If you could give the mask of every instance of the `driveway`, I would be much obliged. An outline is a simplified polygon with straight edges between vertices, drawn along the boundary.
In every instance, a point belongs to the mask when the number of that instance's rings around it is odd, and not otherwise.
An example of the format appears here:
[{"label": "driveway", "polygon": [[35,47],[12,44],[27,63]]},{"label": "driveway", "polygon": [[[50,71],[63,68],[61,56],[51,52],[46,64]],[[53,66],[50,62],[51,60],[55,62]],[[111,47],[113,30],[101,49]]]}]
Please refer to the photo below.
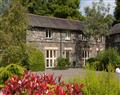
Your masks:
[{"label": "driveway", "polygon": [[[51,69],[47,69],[43,72],[37,72],[37,74],[41,74],[45,73],[50,74],[54,74],[54,76],[58,76],[62,75],[62,79],[64,80],[68,80],[76,77],[85,77],[86,75],[86,70],[81,68],[70,68],[66,70],[57,70]],[[120,81],[120,74],[116,73],[115,72],[116,75],[119,79]],[[96,71],[95,73],[98,75],[102,72],[100,71]],[[89,72],[94,72],[94,71],[89,70],[91,71]],[[88,71],[87,70],[87,72],[88,72]],[[106,73],[107,73],[107,72],[106,71]]]},{"label": "driveway", "polygon": [[45,73],[50,74],[55,74],[53,75],[58,76],[62,75],[62,79],[67,80],[65,79],[70,79],[76,77],[81,77],[85,76],[86,70],[85,69],[77,68],[70,68],[66,70],[59,70],[47,69],[43,72],[36,72],[39,74]]}]

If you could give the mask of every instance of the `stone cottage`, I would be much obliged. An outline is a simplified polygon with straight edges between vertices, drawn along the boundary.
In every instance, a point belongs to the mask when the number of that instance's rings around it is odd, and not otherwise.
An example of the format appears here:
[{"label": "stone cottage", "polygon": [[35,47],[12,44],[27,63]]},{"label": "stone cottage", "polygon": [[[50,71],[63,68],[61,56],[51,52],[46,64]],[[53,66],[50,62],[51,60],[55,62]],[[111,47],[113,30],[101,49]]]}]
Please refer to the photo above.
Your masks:
[{"label": "stone cottage", "polygon": [[86,41],[85,37],[82,31],[83,31],[83,23],[79,21],[73,20],[69,20],[58,18],[53,17],[41,16],[30,14],[28,14],[28,22],[30,27],[29,28],[27,34],[27,38],[26,36],[27,43],[31,44],[35,44],[43,53],[45,57],[45,67],[48,68],[54,68],[57,63],[57,58],[60,57],[68,58],[72,65],[73,62],[76,62],[76,66],[80,66],[80,64],[82,64],[84,58],[88,57],[89,55],[89,50],[84,48],[83,50],[83,48]]},{"label": "stone cottage", "polygon": [[120,55],[120,23],[117,23],[119,24],[115,24],[111,29],[111,30],[110,34],[106,37],[106,48],[112,47],[110,48],[116,48],[118,51]]}]

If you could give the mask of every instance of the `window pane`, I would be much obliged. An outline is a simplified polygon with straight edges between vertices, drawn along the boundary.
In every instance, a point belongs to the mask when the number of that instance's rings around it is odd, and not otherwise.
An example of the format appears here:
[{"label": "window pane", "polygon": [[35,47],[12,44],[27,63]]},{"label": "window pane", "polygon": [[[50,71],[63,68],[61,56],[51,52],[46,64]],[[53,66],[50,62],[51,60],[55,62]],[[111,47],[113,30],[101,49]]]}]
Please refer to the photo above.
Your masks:
[{"label": "window pane", "polygon": [[46,62],[46,66],[49,67],[49,60],[47,58]]},{"label": "window pane", "polygon": [[51,31],[49,29],[49,38],[51,38]]},{"label": "window pane", "polygon": [[70,32],[66,32],[65,36],[66,36],[67,39],[70,39],[71,35],[71,33]]},{"label": "window pane", "polygon": [[56,51],[54,49],[54,57],[56,57]]},{"label": "window pane", "polygon": [[52,58],[50,61],[50,64],[51,68],[53,63],[52,62]]},{"label": "window pane", "polygon": [[46,29],[46,37],[49,37],[48,29]]},{"label": "window pane", "polygon": [[46,53],[46,57],[49,58],[49,50],[47,50]]},{"label": "window pane", "polygon": [[50,58],[52,58],[52,50],[50,50]]},{"label": "window pane", "polygon": [[46,36],[47,38],[51,38],[52,36],[52,31],[50,29],[46,29]]}]

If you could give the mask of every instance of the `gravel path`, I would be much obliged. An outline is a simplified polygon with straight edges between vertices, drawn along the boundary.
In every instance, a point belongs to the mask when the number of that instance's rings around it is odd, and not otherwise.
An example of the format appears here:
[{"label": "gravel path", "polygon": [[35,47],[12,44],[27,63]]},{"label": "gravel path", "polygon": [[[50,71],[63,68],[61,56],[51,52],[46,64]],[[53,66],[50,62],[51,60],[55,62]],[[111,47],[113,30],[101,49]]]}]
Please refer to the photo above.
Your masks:
[{"label": "gravel path", "polygon": [[36,72],[40,74],[42,73],[53,74],[56,76],[58,76],[62,75],[62,79],[66,79],[64,80],[69,79],[76,77],[80,77],[78,76],[82,77],[85,76],[86,70],[79,68],[69,68],[71,69],[63,70],[59,70],[47,69],[43,72]]},{"label": "gravel path", "polygon": [[[54,74],[54,76],[58,76],[62,75],[62,79],[64,80],[68,80],[76,77],[85,77],[86,75],[86,70],[81,68],[70,68],[66,70],[59,70],[47,69],[43,72],[36,72],[39,74],[47,73],[48,74]],[[96,73],[98,76],[101,72],[102,71],[96,71]],[[116,74],[120,81],[120,74],[117,74],[116,72]],[[90,72],[92,72],[91,69]],[[93,72],[94,72],[94,71],[93,70]]]}]

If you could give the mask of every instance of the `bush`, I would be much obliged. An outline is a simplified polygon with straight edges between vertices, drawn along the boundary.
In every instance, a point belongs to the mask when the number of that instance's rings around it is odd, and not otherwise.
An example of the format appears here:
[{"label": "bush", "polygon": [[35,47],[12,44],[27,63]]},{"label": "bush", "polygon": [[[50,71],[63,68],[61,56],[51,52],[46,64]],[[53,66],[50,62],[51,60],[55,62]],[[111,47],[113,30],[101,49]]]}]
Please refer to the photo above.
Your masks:
[{"label": "bush", "polygon": [[12,63],[14,64],[19,63],[21,65],[27,67],[25,68],[29,68],[28,57],[27,50],[26,52],[26,48],[24,45],[23,47],[17,46],[11,46],[7,48],[3,51],[1,58],[0,66],[6,66]]},{"label": "bush", "polygon": [[31,74],[30,72],[26,72],[23,76],[24,77],[13,76],[10,80],[6,81],[5,87],[2,89],[2,93],[5,95],[83,95],[81,91],[83,87],[83,84],[79,84],[75,83],[72,84],[66,83],[63,81],[61,81],[61,76],[59,76],[57,82],[56,79],[52,74],[45,74],[37,76],[36,74]]},{"label": "bush", "polygon": [[57,61],[57,69],[65,69],[69,67],[70,63],[68,59],[64,58],[58,58]]},{"label": "bush", "polygon": [[92,63],[98,60],[95,58],[90,58],[85,61],[88,63]]},{"label": "bush", "polygon": [[83,94],[86,95],[120,95],[120,81],[119,76],[115,76],[117,75],[111,72],[107,72],[101,71],[103,72],[98,72],[87,70],[86,72],[86,76],[84,77],[79,77],[75,78],[72,80],[70,80],[71,82],[76,81],[77,83],[81,83],[82,82],[85,86],[83,89]]},{"label": "bush", "polygon": [[115,68],[120,66],[120,57],[117,51],[117,50],[110,48],[108,50],[101,52],[98,54],[97,59],[100,63],[99,65],[100,65],[99,71],[100,70],[107,70],[108,65],[111,64],[113,66],[114,70]]},{"label": "bush", "polygon": [[120,57],[118,53],[117,54],[117,50],[110,48],[106,50],[99,53],[96,58],[91,58],[86,61],[88,67],[93,68],[96,70],[103,71],[101,70],[105,70],[108,71],[108,67],[110,64],[115,71],[116,66],[117,67],[120,67]]},{"label": "bush", "polygon": [[14,75],[16,75],[21,76],[24,72],[25,69],[22,67],[16,64],[9,64],[9,65],[5,67],[1,67],[0,70],[0,79],[1,83],[3,83],[8,79]]},{"label": "bush", "polygon": [[4,67],[12,63],[14,64],[18,63],[17,64],[22,66],[26,68],[27,69],[29,69],[33,71],[43,71],[45,68],[44,56],[43,56],[42,52],[41,52],[37,49],[36,48],[32,48],[29,46],[23,45],[22,47],[18,46],[11,46],[5,49],[0,57],[0,66],[4,66]]},{"label": "bush", "polygon": [[33,71],[44,71],[45,70],[45,66],[44,57],[43,53],[39,50],[35,48],[29,48],[29,62],[30,66],[29,69]]}]

